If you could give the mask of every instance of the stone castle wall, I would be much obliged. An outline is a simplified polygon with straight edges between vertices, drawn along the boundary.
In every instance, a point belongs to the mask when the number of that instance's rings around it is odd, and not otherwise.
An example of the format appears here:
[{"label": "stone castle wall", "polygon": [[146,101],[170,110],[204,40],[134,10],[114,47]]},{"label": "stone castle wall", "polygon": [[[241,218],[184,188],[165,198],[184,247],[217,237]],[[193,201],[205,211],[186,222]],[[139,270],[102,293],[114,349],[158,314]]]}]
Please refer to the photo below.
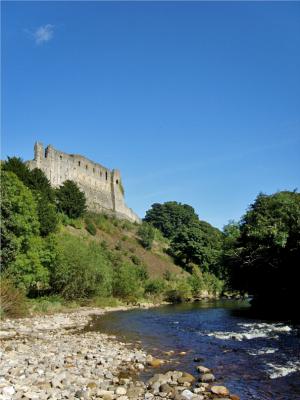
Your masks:
[{"label": "stone castle wall", "polygon": [[44,172],[53,187],[59,187],[64,181],[69,180],[75,181],[86,196],[88,210],[96,212],[103,212],[112,213],[119,218],[123,218],[135,222],[140,222],[140,218],[126,205],[122,191],[120,171],[114,169],[111,170],[80,155],[69,154],[56,150],[50,145],[44,150],[43,144],[36,142],[34,149],[34,160],[27,162],[30,169],[39,168]]}]

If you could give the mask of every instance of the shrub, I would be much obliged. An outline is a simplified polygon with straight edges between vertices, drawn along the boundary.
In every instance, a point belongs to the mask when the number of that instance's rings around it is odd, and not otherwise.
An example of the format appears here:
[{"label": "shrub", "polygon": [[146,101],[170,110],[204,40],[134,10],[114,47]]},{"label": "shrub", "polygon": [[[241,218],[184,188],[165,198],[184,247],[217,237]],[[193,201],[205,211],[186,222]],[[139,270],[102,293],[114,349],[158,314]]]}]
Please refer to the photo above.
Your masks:
[{"label": "shrub", "polygon": [[86,243],[83,239],[65,234],[58,237],[58,256],[56,262],[52,265],[51,281],[56,293],[60,293],[65,299],[86,298],[99,295],[105,297],[110,295],[112,290],[112,266],[105,250],[94,242],[90,243]]},{"label": "shrub", "polygon": [[7,317],[21,317],[26,315],[28,311],[26,298],[24,292],[20,289],[16,288],[10,280],[2,277],[0,288],[0,318]]},{"label": "shrub", "polygon": [[86,229],[91,235],[95,236],[97,232],[97,230],[94,224],[90,222],[89,222],[86,227]]},{"label": "shrub", "polygon": [[165,296],[167,301],[169,301],[173,303],[178,303],[187,301],[191,299],[192,297],[192,289],[187,280],[183,279],[182,279],[178,282],[174,283],[166,292]]},{"label": "shrub", "polygon": [[141,281],[137,270],[132,264],[123,262],[115,268],[114,275],[113,288],[113,292],[114,296],[125,299],[137,299],[142,296],[143,292]]},{"label": "shrub", "polygon": [[151,279],[146,282],[145,287],[145,293],[147,293],[153,295],[158,295],[164,292],[164,291],[166,287],[166,283],[161,279],[157,278],[158,279]]},{"label": "shrub", "polygon": [[142,246],[146,249],[150,250],[152,247],[155,235],[155,230],[152,225],[149,224],[145,222],[143,222],[139,228],[137,233],[140,239],[140,242]]}]

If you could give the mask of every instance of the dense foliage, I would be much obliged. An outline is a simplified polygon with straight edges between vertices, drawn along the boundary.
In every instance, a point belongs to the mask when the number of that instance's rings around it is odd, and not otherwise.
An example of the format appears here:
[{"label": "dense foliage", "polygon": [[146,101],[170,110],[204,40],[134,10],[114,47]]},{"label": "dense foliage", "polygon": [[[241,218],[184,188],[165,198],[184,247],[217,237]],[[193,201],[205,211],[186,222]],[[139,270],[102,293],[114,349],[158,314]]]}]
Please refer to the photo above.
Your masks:
[{"label": "dense foliage", "polygon": [[44,251],[43,241],[40,236],[40,226],[38,218],[37,205],[32,193],[17,177],[14,173],[3,171],[1,174],[1,244],[1,256],[2,272],[11,277],[15,284],[22,287],[28,291],[47,287],[48,283],[48,270],[43,266],[42,259]]},{"label": "dense foliage", "polygon": [[190,271],[195,265],[199,267],[201,271],[212,272],[219,277],[223,277],[225,275],[221,265],[223,238],[221,231],[215,228],[208,223],[200,220],[192,207],[188,205],[175,202],[167,202],[163,204],[155,203],[146,213],[145,221],[159,229],[170,241],[169,252],[181,266]]},{"label": "dense foliage", "polygon": [[85,195],[78,187],[76,183],[70,180],[66,180],[56,191],[57,204],[58,210],[64,213],[71,218],[77,218],[83,215],[86,209],[86,199]]},{"label": "dense foliage", "polygon": [[192,267],[194,263],[199,266],[203,272],[214,271],[217,275],[222,249],[222,235],[220,231],[209,224],[200,220],[198,223],[190,227],[185,227],[178,232],[172,239],[170,247],[172,254],[179,260],[181,264],[187,267]]},{"label": "dense foliage", "polygon": [[149,210],[146,213],[144,220],[145,221],[152,224],[156,228],[160,230],[166,238],[171,238],[184,227],[192,226],[194,224],[198,222],[198,217],[193,208],[186,204],[182,204],[174,201],[170,201],[162,204],[157,203],[153,204]]},{"label": "dense foliage", "polygon": [[271,195],[259,194],[255,201],[250,207],[241,220],[238,233],[237,227],[230,226],[227,237],[231,242],[226,251],[227,260],[231,274],[232,283],[235,287],[253,294],[257,303],[262,304],[272,303],[273,305],[279,303],[283,304],[295,301],[297,296],[297,285],[300,263],[300,193],[284,191]]},{"label": "dense foliage", "polygon": [[18,157],[8,157],[8,160],[3,163],[2,170],[9,172],[13,172],[23,183],[27,187],[31,190],[37,204],[37,210],[40,227],[40,232],[42,236],[46,236],[57,229],[58,221],[55,204],[55,193],[43,171],[37,168],[30,170],[26,164]]}]

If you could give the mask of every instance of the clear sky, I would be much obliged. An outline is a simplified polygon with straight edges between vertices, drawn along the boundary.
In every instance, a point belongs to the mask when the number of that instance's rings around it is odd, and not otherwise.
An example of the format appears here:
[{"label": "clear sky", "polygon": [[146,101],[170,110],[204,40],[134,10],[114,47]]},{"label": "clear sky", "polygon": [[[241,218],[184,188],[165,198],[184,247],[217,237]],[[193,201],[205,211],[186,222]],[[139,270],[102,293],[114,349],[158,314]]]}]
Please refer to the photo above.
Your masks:
[{"label": "clear sky", "polygon": [[122,173],[128,205],[142,217],[152,203],[174,200],[192,205],[200,217],[221,228],[230,219],[239,219],[259,192],[271,193],[279,190],[300,188],[300,2],[80,2],[2,2],[2,157],[17,155],[25,159],[33,158],[33,143],[38,140],[69,153],[79,153],[110,168],[119,168]]}]

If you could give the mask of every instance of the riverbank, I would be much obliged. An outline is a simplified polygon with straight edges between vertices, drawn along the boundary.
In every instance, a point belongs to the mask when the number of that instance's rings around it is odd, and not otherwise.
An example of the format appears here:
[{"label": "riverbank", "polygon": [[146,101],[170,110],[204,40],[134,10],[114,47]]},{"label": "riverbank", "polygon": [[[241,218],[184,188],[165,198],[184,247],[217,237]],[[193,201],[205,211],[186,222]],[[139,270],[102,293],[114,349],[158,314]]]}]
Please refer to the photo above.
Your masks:
[{"label": "riverbank", "polygon": [[[162,374],[158,374],[160,365],[165,362],[153,357],[141,349],[136,348],[130,343],[125,343],[118,340],[113,336],[97,332],[85,332],[84,327],[88,325],[94,315],[102,316],[105,312],[127,310],[134,307],[126,306],[116,307],[81,309],[66,313],[35,316],[31,318],[13,319],[3,321],[1,326],[0,395],[0,400],[23,399],[50,399],[54,400],[65,399],[94,399],[113,400],[173,398],[177,400],[232,399],[239,397],[230,395],[226,388],[214,384],[214,377],[209,370],[200,365],[195,376],[181,371],[172,371]],[[139,379],[138,374],[146,368],[153,368],[153,376],[146,384]],[[141,305],[150,308],[156,305]]]}]

